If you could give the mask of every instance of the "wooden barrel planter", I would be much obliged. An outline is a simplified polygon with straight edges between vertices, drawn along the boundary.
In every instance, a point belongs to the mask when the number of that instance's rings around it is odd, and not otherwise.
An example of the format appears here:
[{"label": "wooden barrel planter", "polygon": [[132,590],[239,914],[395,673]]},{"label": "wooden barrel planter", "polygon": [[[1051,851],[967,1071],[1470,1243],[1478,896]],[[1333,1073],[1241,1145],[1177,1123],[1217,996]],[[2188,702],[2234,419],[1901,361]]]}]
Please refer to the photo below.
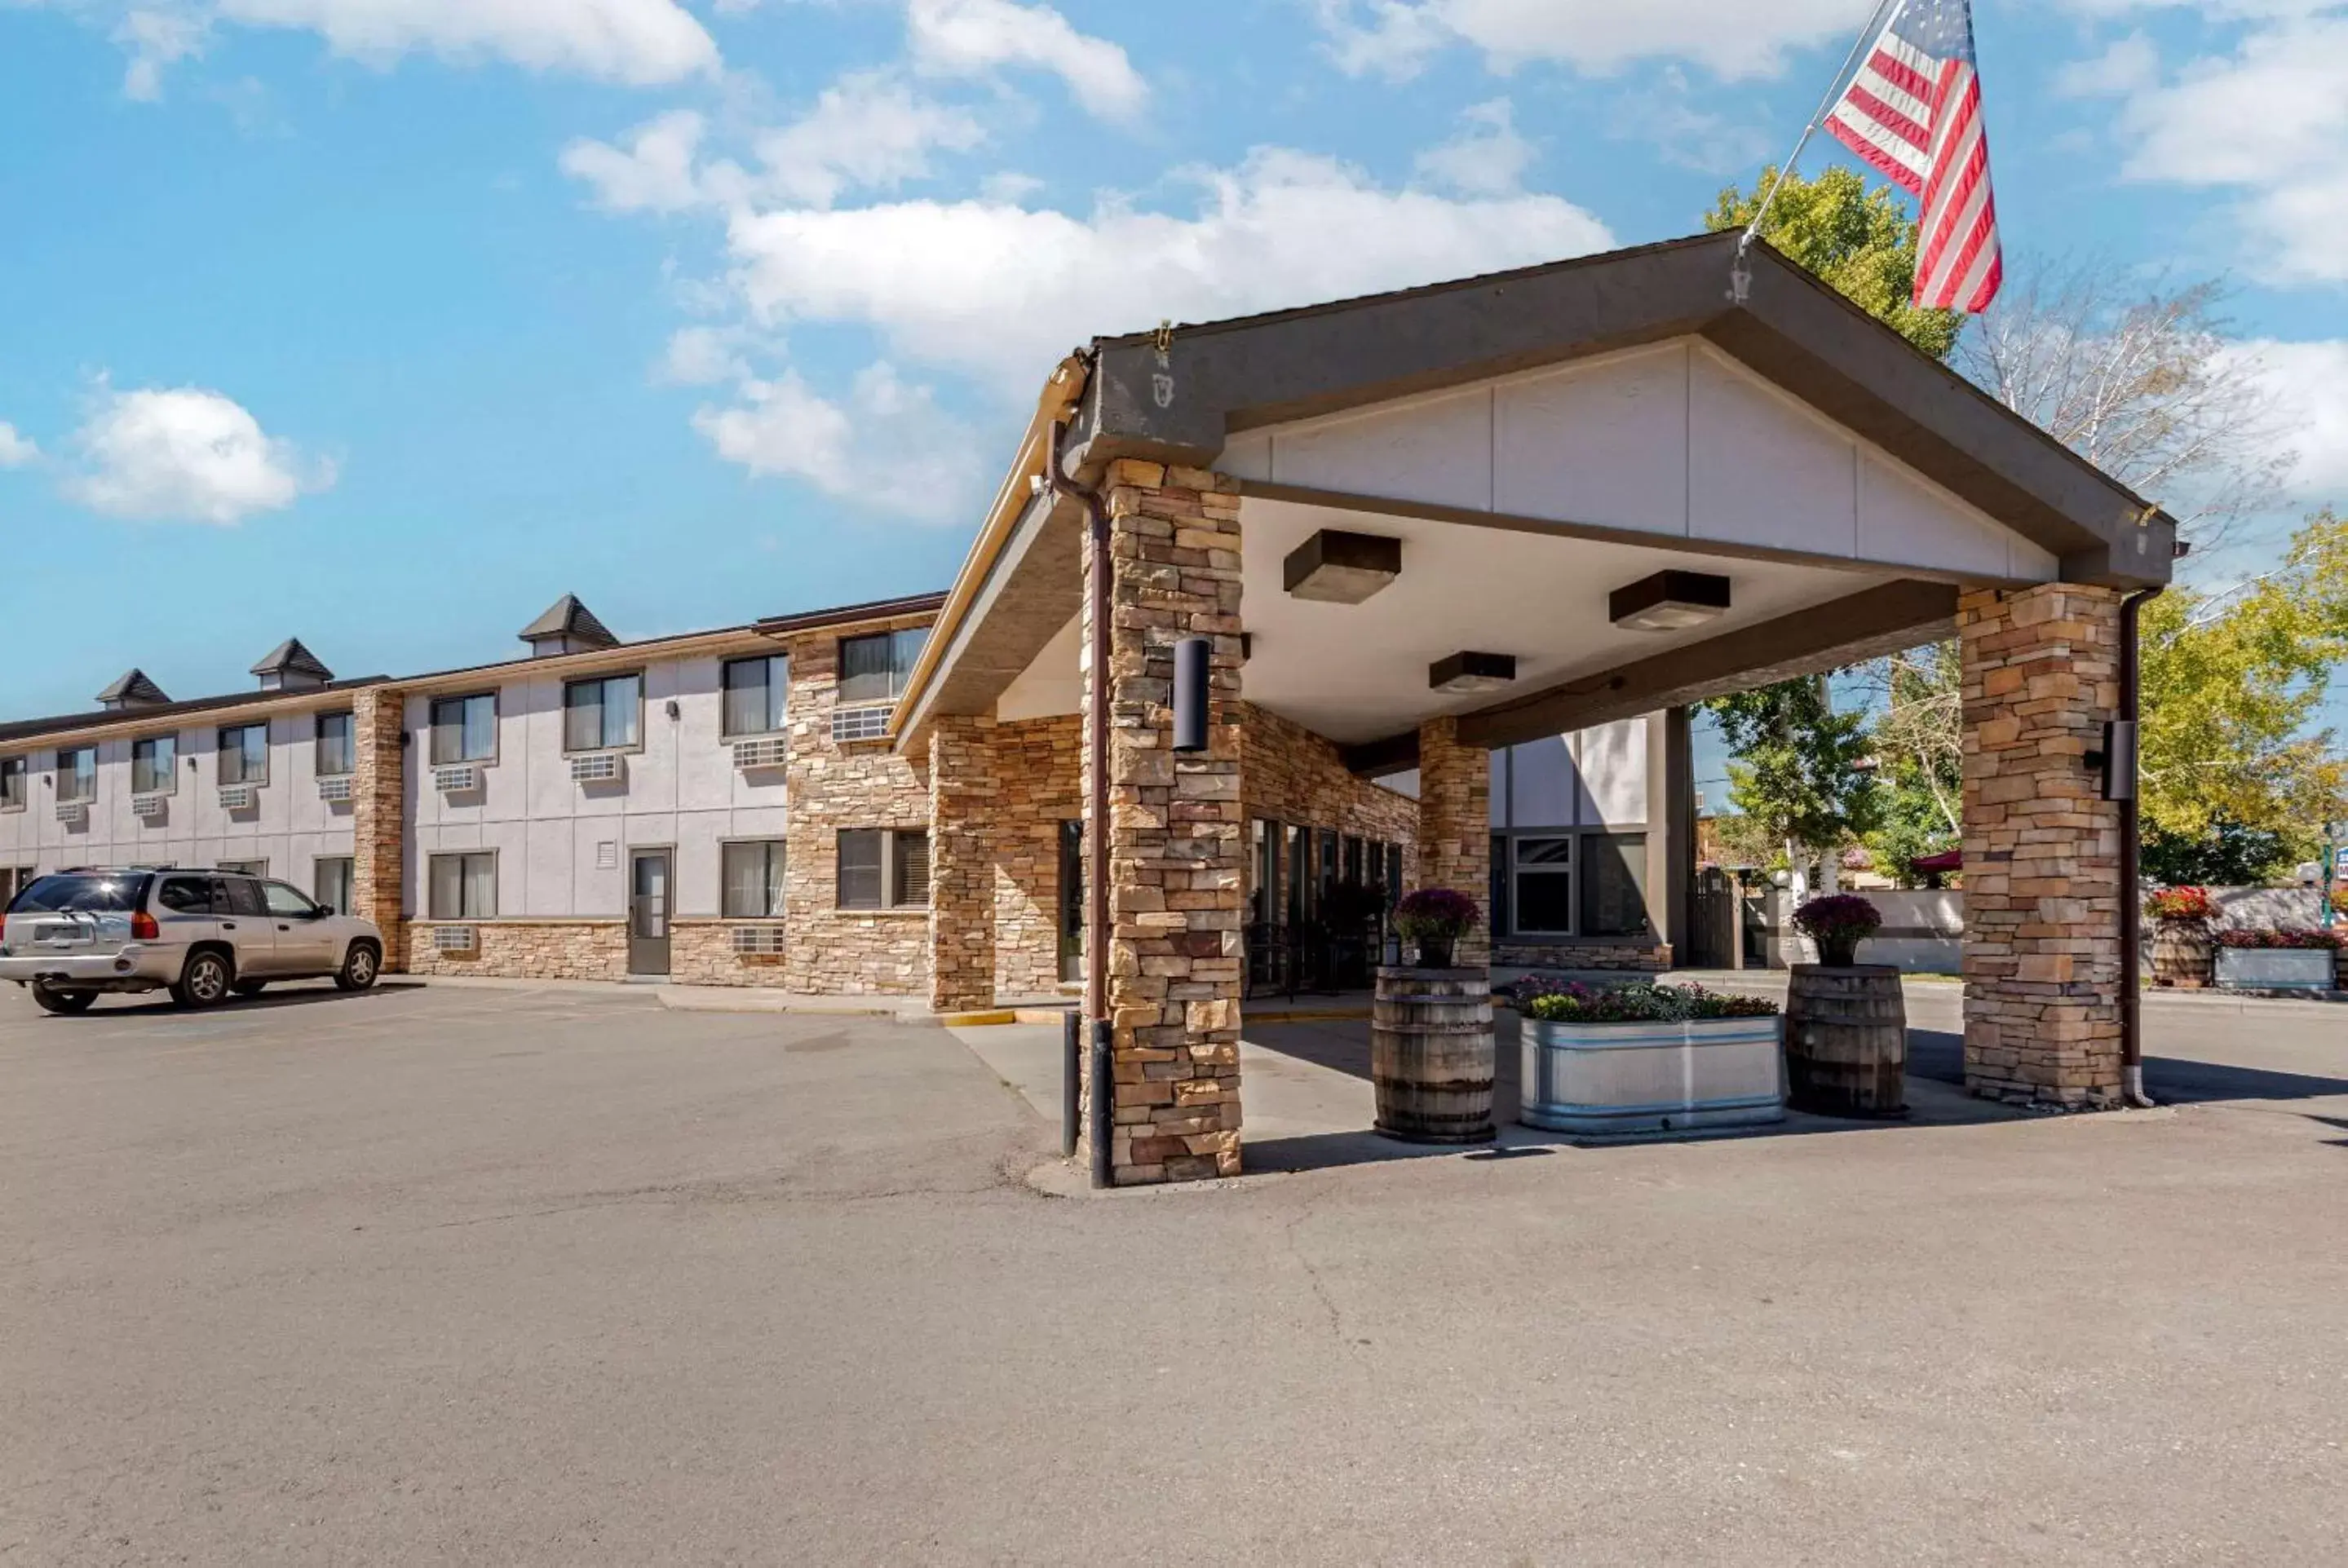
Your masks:
[{"label": "wooden barrel planter", "polygon": [[1372,1065],[1376,1101],[1376,1131],[1402,1142],[1434,1144],[1474,1144],[1494,1139],[1493,1106],[1496,1058],[1489,973],[1485,969],[1380,968],[1376,977],[1372,1038]]},{"label": "wooden barrel planter", "polygon": [[2162,920],[2154,924],[2152,945],[2152,978],[2156,987],[2193,989],[2205,989],[2213,983],[2214,952],[2210,931],[2206,924],[2200,921]]},{"label": "wooden barrel planter", "polygon": [[1906,1113],[1904,1085],[1907,1039],[1900,969],[1890,966],[1793,966],[1787,1009],[1785,1038],[1789,1096],[1796,1109],[1841,1117],[1895,1117]]}]

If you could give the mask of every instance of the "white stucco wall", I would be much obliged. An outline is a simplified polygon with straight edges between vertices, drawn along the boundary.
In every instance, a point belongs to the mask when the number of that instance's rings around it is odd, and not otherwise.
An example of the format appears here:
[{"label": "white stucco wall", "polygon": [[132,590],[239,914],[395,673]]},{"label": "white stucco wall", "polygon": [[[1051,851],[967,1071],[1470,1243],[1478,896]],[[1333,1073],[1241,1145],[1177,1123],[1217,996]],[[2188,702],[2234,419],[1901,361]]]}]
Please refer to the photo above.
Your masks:
[{"label": "white stucco wall", "polygon": [[440,698],[493,690],[499,694],[499,755],[483,772],[483,788],[469,794],[443,794],[435,785],[430,732],[431,695],[408,698],[407,907],[411,916],[426,915],[429,859],[436,854],[487,849],[499,856],[499,917],[617,918],[625,915],[629,854],[635,849],[672,848],[675,910],[682,917],[721,913],[720,845],[730,840],[782,838],[785,828],[785,785],[781,769],[740,774],[733,765],[732,743],[722,737],[721,659],[706,657],[646,663],[641,749],[627,754],[625,779],[619,784],[576,784],[562,743],[563,677],[520,668],[495,672],[479,686],[438,692]]},{"label": "white stucco wall", "polygon": [[217,722],[209,719],[146,733],[176,736],[179,753],[161,819],[145,822],[133,815],[130,764],[134,735],[98,742],[98,796],[88,804],[87,825],[70,828],[57,818],[57,746],[42,746],[29,753],[27,804],[24,811],[0,812],[0,867],[52,871],[67,866],[135,864],[209,866],[229,861],[266,863],[267,874],[308,890],[314,886],[314,861],[353,855],[350,804],[321,802],[315,780],[314,712],[300,712],[270,718],[270,780],[256,788],[253,809],[230,813],[220,805],[216,764]]},{"label": "white stucco wall", "polygon": [[1638,828],[1646,823],[1648,716],[1519,745],[1491,754],[1490,821],[1495,832],[1564,828]]}]

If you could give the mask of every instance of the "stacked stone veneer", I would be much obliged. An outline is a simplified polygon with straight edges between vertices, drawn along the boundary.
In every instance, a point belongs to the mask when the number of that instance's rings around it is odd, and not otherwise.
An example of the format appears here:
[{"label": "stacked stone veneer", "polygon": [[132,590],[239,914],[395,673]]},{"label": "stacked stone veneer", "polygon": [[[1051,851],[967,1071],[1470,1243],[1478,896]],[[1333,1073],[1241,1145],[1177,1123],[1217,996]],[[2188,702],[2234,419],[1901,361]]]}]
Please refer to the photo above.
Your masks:
[{"label": "stacked stone veneer", "polygon": [[1471,897],[1479,915],[1474,931],[1457,947],[1455,960],[1463,967],[1480,967],[1491,962],[1489,752],[1459,743],[1456,720],[1443,717],[1420,727],[1420,796],[1418,801],[1417,873],[1414,887],[1449,887]]},{"label": "stacked stone veneer", "polygon": [[997,922],[994,910],[995,810],[998,794],[993,718],[950,716],[934,721],[930,735],[932,1006],[942,1011],[983,1008],[994,1001]]},{"label": "stacked stone veneer", "polygon": [[[1244,814],[1240,774],[1241,536],[1236,483],[1208,472],[1119,460],[1102,479],[1111,518],[1108,668],[1086,668],[1087,703],[1107,701],[1109,720],[1107,875],[1111,925],[1106,976],[1114,1044],[1113,1123],[1108,1163],[1120,1185],[1237,1174],[1241,1162],[1239,1061]],[[1205,754],[1178,758],[1170,749],[1174,646],[1193,634],[1212,639],[1210,748]],[[1097,547],[1087,533],[1086,567]]]},{"label": "stacked stone veneer", "polygon": [[1963,791],[1965,1049],[1967,1084],[1977,1094],[2017,1102],[2075,1108],[2115,1104],[2121,1091],[2119,806],[2100,800],[2099,778],[2084,759],[2103,745],[2103,724],[2117,715],[2120,595],[2114,589],[2057,584],[2021,591],[1969,593],[1960,602],[1964,739]]},{"label": "stacked stone veneer", "polygon": [[1568,970],[1599,970],[1656,973],[1671,968],[1673,950],[1668,945],[1601,942],[1536,943],[1504,940],[1494,946],[1492,962],[1500,967]]},{"label": "stacked stone veneer", "polygon": [[788,958],[783,955],[743,955],[734,951],[734,932],[739,927],[759,925],[778,926],[782,923],[691,917],[671,921],[671,981],[682,985],[743,988],[781,989],[788,983]]},{"label": "stacked stone veneer", "polygon": [[1053,994],[1060,986],[1060,845],[1063,824],[1082,820],[1082,723],[1076,715],[1001,723],[994,733],[995,790],[992,804],[995,983],[997,999]]},{"label": "stacked stone veneer", "polygon": [[354,702],[355,774],[353,784],[354,863],[354,914],[375,922],[386,938],[385,968],[396,970],[407,967],[407,934],[404,917],[405,825],[407,818],[403,743],[404,695],[394,688],[362,688]]},{"label": "stacked stone veneer", "polygon": [[[431,976],[619,981],[628,975],[628,938],[625,921],[520,918],[482,922],[438,923],[420,920],[408,923],[407,973]],[[435,933],[444,925],[470,927],[476,946],[472,952],[445,953],[436,950]]]},{"label": "stacked stone veneer", "polygon": [[[1335,743],[1300,724],[1251,704],[1241,705],[1241,785],[1249,816],[1403,845],[1405,852],[1405,879],[1410,879],[1418,826],[1418,804],[1414,800],[1349,772]],[[1282,886],[1273,890],[1270,907],[1283,910],[1295,870],[1285,852],[1281,858]]]},{"label": "stacked stone veneer", "polygon": [[[792,675],[788,703],[787,922],[788,954],[780,973],[788,990],[813,994],[927,996],[931,990],[931,910],[925,906],[901,910],[850,911],[837,908],[838,833],[850,828],[929,829],[933,813],[926,759],[900,755],[888,742],[838,743],[832,738],[832,714],[838,703],[839,632],[833,630],[796,638],[788,643]],[[855,634],[929,624],[929,616],[857,625]]]}]

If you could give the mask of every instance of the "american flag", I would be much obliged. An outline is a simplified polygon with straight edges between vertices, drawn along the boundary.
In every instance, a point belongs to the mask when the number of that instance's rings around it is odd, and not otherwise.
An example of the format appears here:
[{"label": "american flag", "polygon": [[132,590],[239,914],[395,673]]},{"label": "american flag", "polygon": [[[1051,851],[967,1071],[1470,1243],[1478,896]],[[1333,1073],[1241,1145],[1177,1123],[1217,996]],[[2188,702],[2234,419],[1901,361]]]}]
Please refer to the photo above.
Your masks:
[{"label": "american flag", "polygon": [[1970,0],[1900,0],[1846,95],[1826,122],[1833,135],[1922,201],[1922,213],[1914,299],[1917,305],[1978,313],[1986,310],[2002,284],[2003,272],[1974,49]]}]

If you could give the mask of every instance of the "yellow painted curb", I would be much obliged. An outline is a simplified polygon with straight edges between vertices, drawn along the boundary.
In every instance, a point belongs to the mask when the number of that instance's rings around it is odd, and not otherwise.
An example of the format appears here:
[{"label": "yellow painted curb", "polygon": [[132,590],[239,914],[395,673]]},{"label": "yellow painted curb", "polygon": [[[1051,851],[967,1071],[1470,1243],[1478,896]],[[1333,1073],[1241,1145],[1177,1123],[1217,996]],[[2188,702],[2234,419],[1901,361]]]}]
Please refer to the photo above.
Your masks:
[{"label": "yellow painted curb", "polygon": [[1016,1012],[1009,1010],[971,1012],[943,1015],[942,1021],[946,1027],[977,1027],[1008,1025],[1020,1021]]}]

